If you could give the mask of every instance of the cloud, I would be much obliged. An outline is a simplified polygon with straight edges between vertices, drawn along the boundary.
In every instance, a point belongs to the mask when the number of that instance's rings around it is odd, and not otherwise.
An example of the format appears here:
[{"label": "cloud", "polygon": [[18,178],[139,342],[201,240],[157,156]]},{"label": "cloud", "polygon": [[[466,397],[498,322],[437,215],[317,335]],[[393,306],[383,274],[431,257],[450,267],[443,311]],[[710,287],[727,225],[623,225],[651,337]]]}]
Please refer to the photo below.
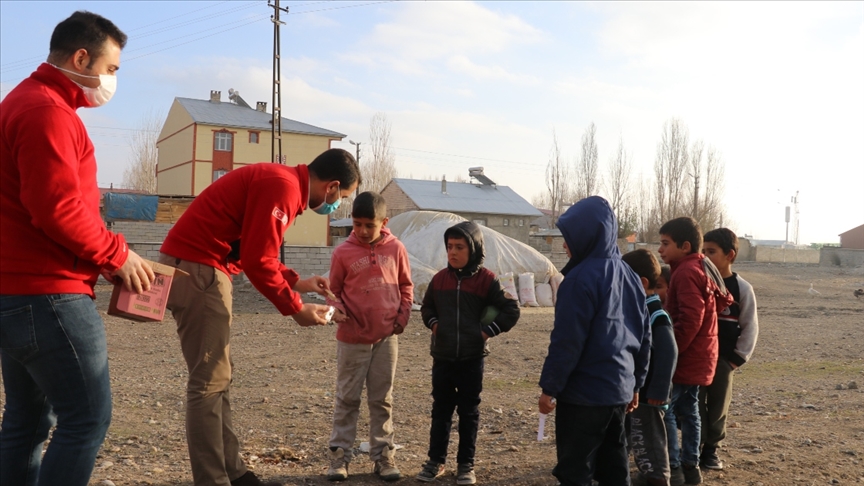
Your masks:
[{"label": "cloud", "polygon": [[371,67],[386,66],[400,73],[415,75],[431,72],[428,62],[446,60],[452,57],[502,52],[510,46],[541,42],[546,34],[514,15],[498,13],[472,2],[406,2],[399,4],[391,21],[376,25],[371,34],[356,44],[351,52],[343,56],[343,60]]},{"label": "cloud", "polygon": [[466,74],[474,79],[478,81],[505,81],[520,85],[538,85],[540,82],[536,77],[527,75],[514,74],[499,66],[484,66],[476,64],[467,57],[463,55],[458,55],[450,58],[448,62],[448,67],[453,71],[457,73]]}]

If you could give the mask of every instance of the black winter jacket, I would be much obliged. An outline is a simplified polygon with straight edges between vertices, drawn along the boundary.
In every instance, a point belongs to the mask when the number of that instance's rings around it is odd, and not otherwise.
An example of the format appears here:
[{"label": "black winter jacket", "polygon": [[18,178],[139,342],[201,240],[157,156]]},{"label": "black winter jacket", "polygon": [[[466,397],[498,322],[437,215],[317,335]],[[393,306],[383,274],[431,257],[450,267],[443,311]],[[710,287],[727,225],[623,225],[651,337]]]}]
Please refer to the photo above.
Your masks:
[{"label": "black winter jacket", "polygon": [[[445,231],[445,239],[455,236],[465,238],[469,243],[469,262],[463,269],[455,269],[449,266],[436,274],[428,285],[421,309],[424,324],[430,329],[438,323],[436,334],[431,337],[431,354],[434,358],[449,361],[457,361],[478,358],[488,355],[489,351],[480,332],[485,332],[490,338],[510,330],[519,319],[520,311],[518,301],[507,297],[495,274],[481,266],[485,255],[482,234],[478,225],[470,222],[462,222]],[[487,325],[480,324],[486,306],[494,306],[499,312],[496,318]]]}]

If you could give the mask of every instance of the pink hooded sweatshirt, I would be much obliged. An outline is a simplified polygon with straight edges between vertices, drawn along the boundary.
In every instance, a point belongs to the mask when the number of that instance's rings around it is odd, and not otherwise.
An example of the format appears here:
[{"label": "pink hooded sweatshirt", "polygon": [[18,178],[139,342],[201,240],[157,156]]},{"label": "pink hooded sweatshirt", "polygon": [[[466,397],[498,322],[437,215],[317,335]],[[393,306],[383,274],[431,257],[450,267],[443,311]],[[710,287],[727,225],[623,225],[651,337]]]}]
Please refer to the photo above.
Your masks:
[{"label": "pink hooded sweatshirt", "polygon": [[339,309],[348,316],[347,320],[338,324],[337,339],[342,342],[352,344],[374,344],[393,334],[396,323],[404,329],[407,325],[410,315],[413,297],[413,286],[408,255],[404,245],[384,226],[379,241],[371,245],[360,242],[352,232],[346,241],[334,250],[331,258],[330,281],[332,290],[339,302],[328,299],[327,303]]}]

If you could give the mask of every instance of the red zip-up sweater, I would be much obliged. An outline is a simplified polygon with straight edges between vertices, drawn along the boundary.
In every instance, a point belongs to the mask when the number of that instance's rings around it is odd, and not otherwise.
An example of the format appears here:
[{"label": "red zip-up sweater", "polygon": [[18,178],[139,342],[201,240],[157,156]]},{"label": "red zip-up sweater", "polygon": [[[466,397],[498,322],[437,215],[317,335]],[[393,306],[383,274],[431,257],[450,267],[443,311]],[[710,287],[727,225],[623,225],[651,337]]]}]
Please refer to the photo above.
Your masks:
[{"label": "red zip-up sweater", "polygon": [[403,244],[385,227],[381,231],[381,239],[373,245],[361,243],[352,232],[347,240],[332,252],[330,276],[331,290],[340,302],[328,300],[328,304],[335,306],[348,316],[348,320],[338,324],[337,339],[342,342],[352,344],[374,344],[394,333],[394,324],[399,324],[403,329],[408,325],[413,299],[413,286],[408,254]]},{"label": "red zip-up sweater", "polygon": [[99,192],[96,179],[97,167],[93,145],[81,120],[76,113],[76,108],[89,106],[80,87],[51,65],[43,63],[31,76],[20,83],[0,104],[0,295],[27,295],[65,293],[82,293],[94,296],[93,288],[102,268],[113,272],[125,262],[129,252],[124,237],[107,230],[99,214]]},{"label": "red zip-up sweater", "polygon": [[711,384],[715,373],[718,354],[718,335],[717,318],[718,312],[728,307],[733,301],[731,295],[722,293],[716,282],[707,276],[701,261],[707,257],[700,253],[692,253],[671,264],[671,276],[667,295],[666,308],[672,320],[678,352],[677,366],[673,378],[674,384],[707,386]]},{"label": "red zip-up sweater", "polygon": [[[291,225],[296,216],[302,213],[308,203],[309,193],[309,173],[306,164],[293,167],[269,163],[257,163],[231,171],[206,188],[193,202],[169,232],[161,248],[161,252],[185,260],[212,266],[229,275],[243,270],[254,287],[270,300],[283,315],[293,315],[300,311],[303,304],[300,295],[292,290],[299,279],[298,273],[285,267],[278,259],[284,233]],[[229,257],[233,247],[239,242],[239,260]]]}]

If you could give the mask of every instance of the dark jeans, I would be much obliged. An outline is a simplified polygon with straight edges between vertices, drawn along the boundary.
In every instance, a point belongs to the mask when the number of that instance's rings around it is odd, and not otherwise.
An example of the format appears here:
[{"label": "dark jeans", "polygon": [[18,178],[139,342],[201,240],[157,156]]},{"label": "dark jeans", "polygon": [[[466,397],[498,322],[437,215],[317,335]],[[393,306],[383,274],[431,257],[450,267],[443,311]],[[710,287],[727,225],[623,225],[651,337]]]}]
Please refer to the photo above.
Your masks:
[{"label": "dark jeans", "polygon": [[559,402],[556,408],[556,430],[557,464],[553,470],[553,474],[563,486],[590,486],[595,479],[601,486],[630,486],[629,462],[626,445],[626,438],[624,425],[625,405],[603,407],[584,406]]},{"label": "dark jeans", "polygon": [[[110,422],[112,406],[104,325],[92,299],[83,293],[62,295],[0,296],[0,358],[6,400],[0,435],[0,484],[12,486],[57,485],[84,486],[88,484],[97,453],[103,441]],[[57,423],[44,458],[41,453],[50,428]]]},{"label": "dark jeans", "polygon": [[430,429],[430,443],[428,455],[430,459],[439,463],[445,463],[454,410],[458,412],[459,420],[458,430],[459,442],[457,457],[457,464],[474,464],[476,441],[479,424],[479,408],[484,368],[484,358],[473,359],[473,360],[453,362],[434,360],[432,371],[432,395],[433,399],[432,412],[432,421]]},{"label": "dark jeans", "polygon": [[[667,441],[670,466],[674,469],[681,465],[696,466],[699,462],[699,448],[701,436],[701,423],[698,408],[698,401],[699,385],[685,385],[673,384],[670,406],[664,418],[667,431]],[[681,444],[679,448],[678,433],[679,426],[681,431]]]}]

